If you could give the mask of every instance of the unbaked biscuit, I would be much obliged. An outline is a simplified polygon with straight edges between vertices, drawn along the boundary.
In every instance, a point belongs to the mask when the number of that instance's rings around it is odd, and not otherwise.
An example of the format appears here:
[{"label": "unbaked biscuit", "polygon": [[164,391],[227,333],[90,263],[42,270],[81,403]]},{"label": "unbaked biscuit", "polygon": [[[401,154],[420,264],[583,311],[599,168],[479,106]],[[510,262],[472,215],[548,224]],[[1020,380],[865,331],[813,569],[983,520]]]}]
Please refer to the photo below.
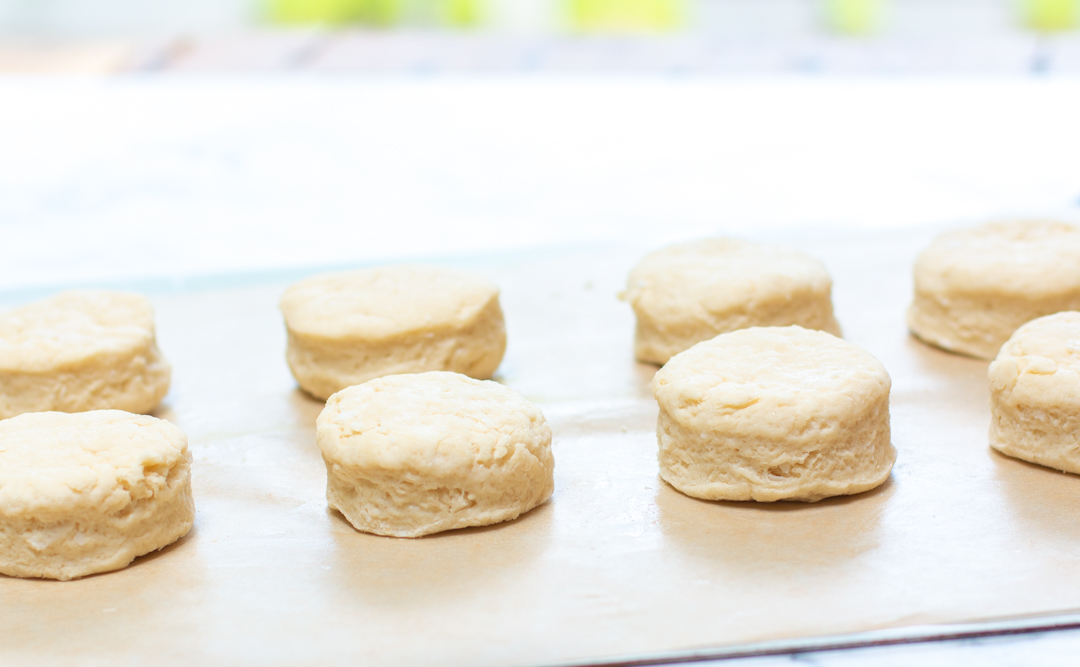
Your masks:
[{"label": "unbaked biscuit", "polygon": [[317,441],[328,469],[327,499],[330,507],[341,512],[357,530],[388,536],[413,537],[469,526],[481,526],[514,519],[545,501],[553,491],[554,460],[551,451],[551,431],[539,409],[514,392],[494,382],[475,380],[455,373],[433,372],[418,374],[386,376],[333,394],[317,421]]},{"label": "unbaked biscuit", "polygon": [[498,287],[482,277],[456,270],[429,266],[395,266],[314,276],[287,289],[280,302],[288,334],[287,360],[296,380],[305,391],[322,400],[340,390],[384,375],[433,371],[453,371],[481,379],[491,378],[501,361],[506,348],[506,334]]},{"label": "unbaked biscuit", "polygon": [[750,327],[796,325],[840,335],[831,300],[832,280],[821,262],[803,253],[732,239],[708,239],[668,247],[647,255],[631,272],[621,298],[630,303],[636,315],[635,356],[640,361],[663,364],[671,357],[719,334]]},{"label": "unbaked biscuit", "polygon": [[26,414],[0,422],[0,574],[66,580],[125,567],[137,557],[169,545],[187,533],[193,525],[194,513],[189,469],[191,460],[185,435],[176,426],[159,419],[112,410],[72,414],[53,412]]},{"label": "unbaked biscuit", "polygon": [[152,307],[142,295],[115,292],[78,290],[66,292],[0,315],[0,420],[27,412],[51,411],[78,412],[101,409],[116,409],[137,413],[147,413],[154,409],[166,394],[170,383],[171,369],[157,348]]},{"label": "unbaked biscuit", "polygon": [[889,404],[890,378],[883,366],[869,353],[828,333],[795,327],[749,328],[718,336],[673,357],[655,376],[651,386],[660,408],[657,431],[661,477],[686,495],[709,500],[814,501],[831,496],[860,493],[882,484],[889,476],[896,454],[890,440]]},{"label": "unbaked biscuit", "polygon": [[941,235],[919,255],[914,268],[915,295],[907,317],[910,330],[921,340],[945,350],[983,359],[993,359],[1007,339],[1023,324],[1038,317],[1063,311],[1080,309],[1080,228],[1062,222],[1036,221],[997,222]]},{"label": "unbaked biscuit", "polygon": [[992,418],[989,435],[990,445],[1004,454],[1067,472],[1080,473],[1080,312],[1064,312],[1036,319],[1019,328],[1003,346],[989,368]]}]

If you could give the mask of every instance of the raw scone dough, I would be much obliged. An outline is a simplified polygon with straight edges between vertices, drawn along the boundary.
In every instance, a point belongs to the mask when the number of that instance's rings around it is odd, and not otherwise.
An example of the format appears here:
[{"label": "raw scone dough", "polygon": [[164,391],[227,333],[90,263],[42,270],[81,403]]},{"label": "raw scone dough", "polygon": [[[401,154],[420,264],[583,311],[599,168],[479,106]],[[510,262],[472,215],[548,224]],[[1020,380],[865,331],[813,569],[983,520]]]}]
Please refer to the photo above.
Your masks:
[{"label": "raw scone dough", "polygon": [[1004,454],[1067,472],[1080,473],[1080,312],[1064,312],[1034,320],[1019,328],[1005,344],[989,369],[992,417],[989,437],[991,446]]},{"label": "raw scone dough", "polygon": [[498,286],[480,277],[460,271],[430,266],[396,266],[321,275],[303,281],[287,289],[280,303],[288,333],[287,359],[294,376],[304,391],[324,400],[337,391],[384,375],[433,371],[453,371],[481,379],[491,378],[502,359],[507,342]]},{"label": "raw scone dough", "polygon": [[156,346],[153,312],[146,298],[137,294],[83,290],[63,293],[0,315],[0,420],[28,412],[52,411],[75,412],[102,409],[116,409],[139,413],[151,412],[168,392],[171,370]]},{"label": "raw scone dough", "polygon": [[731,239],[709,239],[667,247],[648,255],[630,272],[626,290],[620,297],[630,303],[636,314],[635,356],[640,361],[663,364],[673,356],[719,334],[750,327],[796,325],[840,335],[831,300],[831,278],[821,262],[802,253]]},{"label": "raw scone dough", "polygon": [[890,378],[883,366],[869,353],[827,333],[794,326],[745,329],[718,336],[672,358],[655,376],[651,386],[660,408],[657,431],[661,477],[684,494],[708,500],[816,501],[826,497],[859,493],[880,485],[889,476],[896,454],[890,440],[889,404]]},{"label": "raw scone dough", "polygon": [[908,323],[912,332],[923,341],[946,350],[983,359],[993,359],[1003,344],[1021,325],[1038,317],[1062,311],[1080,309],[1080,228],[1062,222],[1044,221],[1017,221],[991,223],[970,229],[947,233],[939,237],[919,255],[914,268],[915,296],[908,313]]},{"label": "raw scone dough", "polygon": [[328,469],[327,499],[330,507],[341,512],[357,530],[388,536],[413,537],[469,526],[481,526],[513,519],[544,502],[552,494],[554,462],[550,448],[551,431],[539,409],[514,392],[494,382],[475,380],[452,372],[386,376],[333,394],[317,421],[317,441]]},{"label": "raw scone dough", "polygon": [[191,530],[194,514],[189,469],[191,460],[184,432],[164,420],[113,410],[72,413],[49,412],[26,414],[0,422],[0,573],[11,576],[47,578],[65,580],[123,568],[135,558],[171,544]]}]

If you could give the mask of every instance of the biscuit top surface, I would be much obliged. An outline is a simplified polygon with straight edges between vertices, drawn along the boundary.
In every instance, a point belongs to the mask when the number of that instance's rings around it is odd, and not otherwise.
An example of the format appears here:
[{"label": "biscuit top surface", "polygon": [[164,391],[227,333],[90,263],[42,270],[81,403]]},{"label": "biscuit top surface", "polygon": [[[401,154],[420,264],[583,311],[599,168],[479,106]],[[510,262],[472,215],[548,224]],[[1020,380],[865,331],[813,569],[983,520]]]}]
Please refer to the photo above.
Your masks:
[{"label": "biscuit top surface", "polygon": [[187,438],[179,428],[163,420],[116,410],[104,410],[72,414],[53,412],[31,413],[0,421],[0,513],[8,515],[46,515],[50,512],[76,511],[80,508],[107,512],[121,509],[133,500],[148,497],[166,481],[169,472],[187,453]]},{"label": "biscuit top surface", "polygon": [[916,289],[920,291],[948,291],[956,293],[979,293],[988,291],[1025,296],[1047,296],[1080,289],[1080,228],[1063,222],[1040,220],[1023,220],[989,223],[972,228],[943,234],[933,241],[917,258],[915,268]]},{"label": "biscuit top surface", "polygon": [[107,291],[76,290],[67,292],[0,314],[0,371],[40,372],[63,369],[66,365],[77,364],[95,356],[129,352],[134,348],[151,344],[154,338],[153,312],[148,300],[142,295]]},{"label": "biscuit top surface", "polygon": [[288,288],[281,299],[281,308],[288,328],[296,333],[330,338],[349,337],[376,339],[451,326],[466,326],[498,295],[498,287],[486,279],[466,272],[431,266],[394,266],[319,275],[302,281]]},{"label": "biscuit top surface", "polygon": [[995,363],[1010,358],[1018,365],[1017,372],[1039,375],[1051,375],[1063,371],[1073,374],[1080,374],[1080,312],[1069,311],[1035,319],[1018,329],[1000,351]]},{"label": "biscuit top surface", "polygon": [[495,382],[477,380],[455,373],[437,372],[385,376],[341,391],[331,396],[318,419],[318,444],[327,458],[343,464],[391,470],[405,469],[423,471],[488,466],[513,454],[516,445],[523,444],[530,450],[550,444],[551,432],[540,410],[518,394]]},{"label": "biscuit top surface", "polygon": [[698,303],[708,311],[720,312],[740,307],[748,301],[768,298],[808,289],[825,292],[831,288],[831,279],[821,261],[802,253],[733,239],[706,239],[663,248],[644,257],[630,273],[624,298],[631,303],[655,310],[671,309],[674,316],[687,308],[687,300]]},{"label": "biscuit top surface", "polygon": [[673,357],[655,376],[652,383],[653,393],[664,410],[684,424],[709,429],[720,419],[742,419],[748,427],[777,421],[783,414],[840,419],[862,410],[869,399],[888,393],[891,383],[888,373],[879,361],[861,348],[824,332],[790,326],[749,328],[717,336]]}]

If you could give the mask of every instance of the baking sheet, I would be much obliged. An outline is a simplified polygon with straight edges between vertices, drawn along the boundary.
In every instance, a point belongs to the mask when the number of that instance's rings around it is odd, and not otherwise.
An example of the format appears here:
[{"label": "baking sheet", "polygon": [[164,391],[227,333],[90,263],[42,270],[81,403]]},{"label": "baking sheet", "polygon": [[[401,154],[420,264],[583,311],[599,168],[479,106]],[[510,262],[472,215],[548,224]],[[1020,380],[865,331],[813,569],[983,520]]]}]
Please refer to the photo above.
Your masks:
[{"label": "baking sheet", "polygon": [[632,315],[614,296],[643,248],[571,248],[456,263],[485,273],[501,283],[511,345],[498,379],[541,405],[555,432],[556,489],[552,500],[515,522],[407,541],[358,533],[324,504],[325,471],[314,442],[314,421],[322,405],[297,391],[283,360],[284,334],[275,303],[285,285],[300,274],[233,280],[231,285],[155,295],[160,342],[174,366],[174,386],[159,414],[186,429],[195,459],[196,527],[187,538],[120,571],[65,583],[0,577],[0,662],[110,664],[131,662],[285,664],[523,665],[648,655],[706,647],[1080,609],[1080,478],[1008,459],[987,447],[989,412],[985,362],[945,354],[910,339],[903,324],[912,258],[931,235],[923,232],[786,240],[823,258],[834,276],[837,311],[847,338],[876,354],[892,374],[892,438],[900,453],[890,481],[870,493],[808,505],[705,502],[683,496],[658,479],[655,458],[655,406],[647,387],[655,368],[631,361]]}]

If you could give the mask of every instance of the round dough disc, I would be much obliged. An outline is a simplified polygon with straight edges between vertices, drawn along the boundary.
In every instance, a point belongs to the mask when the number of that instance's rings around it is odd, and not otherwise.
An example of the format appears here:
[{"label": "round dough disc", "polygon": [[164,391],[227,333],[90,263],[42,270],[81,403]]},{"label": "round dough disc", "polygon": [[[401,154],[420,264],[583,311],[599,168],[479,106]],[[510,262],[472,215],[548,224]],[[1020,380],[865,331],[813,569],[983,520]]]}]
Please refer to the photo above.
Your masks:
[{"label": "round dough disc", "polygon": [[496,285],[480,277],[456,270],[426,266],[395,266],[314,276],[287,289],[280,304],[288,333],[287,359],[294,376],[304,391],[324,400],[337,391],[384,375],[433,371],[453,371],[481,379],[491,378],[502,359],[506,345],[505,327]]},{"label": "round dough disc", "polygon": [[831,300],[831,279],[821,262],[805,254],[733,239],[708,239],[668,247],[647,255],[631,272],[622,298],[630,303],[636,314],[635,356],[640,361],[663,364],[676,354],[720,334],[749,327],[797,325],[840,335]]},{"label": "round dough disc", "polygon": [[123,568],[137,557],[169,545],[187,533],[193,525],[194,513],[189,470],[191,460],[185,435],[176,426],[159,419],[112,410],[72,414],[53,412],[26,414],[0,422],[0,573],[21,577],[38,577],[65,580]]},{"label": "round dough disc", "polygon": [[660,408],[658,430],[660,476],[686,495],[709,500],[816,501],[826,497],[859,493],[880,485],[888,478],[896,453],[890,441],[889,406],[890,378],[883,366],[869,353],[827,333],[792,326],[779,328],[750,328],[718,336],[672,358],[655,376],[651,386]]},{"label": "round dough disc", "polygon": [[991,223],[942,235],[920,254],[914,268],[915,296],[907,316],[910,329],[921,340],[945,350],[984,359],[993,359],[1007,339],[1023,324],[1038,317],[1068,310],[1080,310],[1080,228],[1062,222],[1044,221],[1015,221]]},{"label": "round dough disc", "polygon": [[494,382],[475,380],[455,373],[433,372],[419,374],[386,376],[333,394],[317,421],[317,437],[328,471],[327,500],[358,530],[387,536],[412,537],[469,526],[481,526],[514,519],[545,501],[553,491],[554,462],[550,448],[551,432],[540,410],[514,392]]},{"label": "round dough disc", "polygon": [[169,389],[171,369],[157,348],[152,307],[142,295],[115,292],[78,290],[63,293],[0,315],[0,420],[27,412],[53,411],[76,412],[103,409],[116,409],[137,413],[147,413],[156,408]]},{"label": "round dough disc", "polygon": [[1080,473],[1080,312],[1064,312],[1036,319],[1019,328],[1005,344],[989,369],[992,417],[989,437],[991,446],[1006,455],[1067,472]]}]

